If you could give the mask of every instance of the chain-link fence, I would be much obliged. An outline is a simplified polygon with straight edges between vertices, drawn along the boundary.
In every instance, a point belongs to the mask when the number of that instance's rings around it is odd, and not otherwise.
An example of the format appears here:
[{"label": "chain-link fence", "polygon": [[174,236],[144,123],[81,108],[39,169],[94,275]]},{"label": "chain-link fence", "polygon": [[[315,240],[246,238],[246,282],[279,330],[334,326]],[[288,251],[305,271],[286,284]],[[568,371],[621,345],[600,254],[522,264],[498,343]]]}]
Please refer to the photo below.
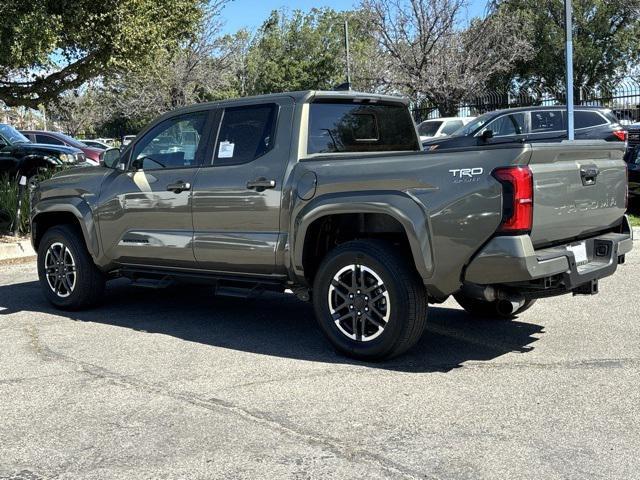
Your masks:
[{"label": "chain-link fence", "polygon": [[[530,106],[544,106],[563,105],[567,102],[565,93],[546,88],[537,88],[527,87],[518,91],[498,92],[484,92],[459,103],[457,110],[457,117],[476,116],[486,112],[500,109]],[[605,107],[611,109],[621,122],[625,124],[640,122],[640,84],[631,80],[626,80],[609,89],[591,89],[583,88],[576,90],[575,101],[576,105]],[[413,109],[414,118],[418,123],[427,119],[437,118],[442,116],[437,106],[426,101],[418,108]]]}]

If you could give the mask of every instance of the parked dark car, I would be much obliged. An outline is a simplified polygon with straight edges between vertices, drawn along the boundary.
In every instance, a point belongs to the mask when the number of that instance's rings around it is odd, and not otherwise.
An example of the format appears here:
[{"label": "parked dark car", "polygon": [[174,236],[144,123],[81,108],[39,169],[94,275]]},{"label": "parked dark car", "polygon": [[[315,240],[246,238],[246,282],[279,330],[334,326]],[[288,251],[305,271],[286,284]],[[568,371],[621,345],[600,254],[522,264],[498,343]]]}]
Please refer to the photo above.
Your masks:
[{"label": "parked dark car", "polygon": [[626,158],[628,169],[628,184],[630,200],[635,204],[635,208],[640,201],[640,122],[632,125],[628,126],[628,146]]},{"label": "parked dark car", "polygon": [[0,175],[8,174],[13,175],[21,174],[28,177],[32,185],[41,171],[67,166],[85,164],[85,155],[81,150],[65,146],[41,144],[33,143],[12,126],[5,124],[0,124]]},{"label": "parked dark car", "polygon": [[[528,107],[500,110],[483,114],[448,137],[423,142],[424,149],[431,150],[445,148],[455,148],[474,147],[490,144],[521,142],[560,141],[567,138],[566,114],[564,105],[548,107]],[[576,139],[603,139],[609,141],[626,141],[626,133],[616,117],[609,109],[594,107],[576,107],[574,125]]]},{"label": "parked dark car", "polygon": [[59,132],[32,130],[20,131],[33,142],[42,144],[59,145],[63,145],[79,149],[84,152],[85,155],[88,162],[96,165],[100,165],[100,154],[103,150],[91,147],[80,141],[74,138]]}]

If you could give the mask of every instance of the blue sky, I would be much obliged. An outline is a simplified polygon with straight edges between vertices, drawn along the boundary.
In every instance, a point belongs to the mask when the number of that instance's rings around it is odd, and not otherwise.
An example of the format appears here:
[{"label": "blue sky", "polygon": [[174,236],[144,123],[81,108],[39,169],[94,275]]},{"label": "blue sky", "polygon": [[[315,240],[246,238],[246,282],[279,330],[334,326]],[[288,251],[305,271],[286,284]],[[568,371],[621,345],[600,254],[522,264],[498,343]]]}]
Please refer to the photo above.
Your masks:
[{"label": "blue sky", "polygon": [[[308,10],[314,7],[329,7],[339,10],[345,10],[353,8],[357,1],[349,0],[299,0],[295,1],[289,0],[234,0],[225,6],[222,17],[225,23],[223,30],[226,33],[232,33],[243,27],[254,29],[260,26],[272,10],[282,8]],[[484,11],[487,0],[470,0],[470,5],[468,12],[468,17],[480,16]]]}]

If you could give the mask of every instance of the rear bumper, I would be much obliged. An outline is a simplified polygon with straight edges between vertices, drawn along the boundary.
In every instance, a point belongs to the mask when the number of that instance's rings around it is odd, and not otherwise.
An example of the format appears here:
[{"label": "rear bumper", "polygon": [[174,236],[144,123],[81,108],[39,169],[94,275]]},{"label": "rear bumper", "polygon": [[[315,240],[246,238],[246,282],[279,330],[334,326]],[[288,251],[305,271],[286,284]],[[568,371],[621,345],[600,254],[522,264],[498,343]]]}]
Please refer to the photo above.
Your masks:
[{"label": "rear bumper", "polygon": [[465,282],[483,285],[505,284],[512,287],[527,290],[534,296],[541,296],[567,292],[613,274],[623,256],[632,249],[633,233],[628,220],[625,215],[621,233],[609,233],[585,239],[588,261],[581,265],[577,264],[573,253],[563,245],[550,248],[535,250],[529,235],[495,237],[475,256],[465,271]]}]

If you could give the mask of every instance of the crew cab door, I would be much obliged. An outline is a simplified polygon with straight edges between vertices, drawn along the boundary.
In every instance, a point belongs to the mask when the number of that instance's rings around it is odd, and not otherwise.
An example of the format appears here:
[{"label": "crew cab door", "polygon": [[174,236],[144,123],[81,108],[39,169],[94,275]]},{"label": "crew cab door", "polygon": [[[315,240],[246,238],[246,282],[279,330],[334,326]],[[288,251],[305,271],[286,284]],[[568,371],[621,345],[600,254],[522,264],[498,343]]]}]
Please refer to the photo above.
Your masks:
[{"label": "crew cab door", "polygon": [[292,131],[293,99],[278,99],[277,103],[268,102],[229,107],[220,110],[221,119],[211,164],[202,166],[194,180],[193,203],[194,249],[198,266],[209,270],[259,274],[275,274],[276,252],[277,246],[282,237],[280,230],[280,214],[282,191],[289,155]]},{"label": "crew cab door", "polygon": [[129,150],[126,171],[114,170],[103,182],[99,200],[98,219],[103,249],[107,257],[118,263],[157,266],[193,266],[195,262],[193,251],[193,228],[191,211],[192,191],[196,172],[205,157],[213,119],[210,111],[205,110],[181,114],[164,119],[147,131]]}]

